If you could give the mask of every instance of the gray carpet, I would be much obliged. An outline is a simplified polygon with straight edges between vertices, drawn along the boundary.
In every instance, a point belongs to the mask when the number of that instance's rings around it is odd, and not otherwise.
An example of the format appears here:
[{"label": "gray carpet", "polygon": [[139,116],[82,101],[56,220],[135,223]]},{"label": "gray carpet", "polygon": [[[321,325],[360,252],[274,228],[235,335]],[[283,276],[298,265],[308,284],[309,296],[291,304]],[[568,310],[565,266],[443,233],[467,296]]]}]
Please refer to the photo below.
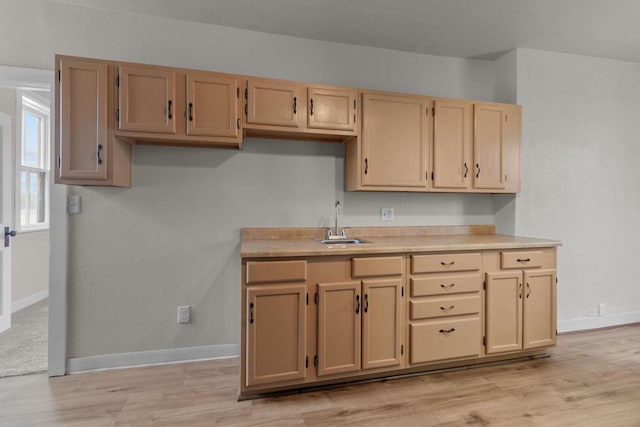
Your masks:
[{"label": "gray carpet", "polygon": [[48,325],[48,298],[12,314],[12,328],[0,334],[0,377],[22,375],[45,371],[47,367]]}]

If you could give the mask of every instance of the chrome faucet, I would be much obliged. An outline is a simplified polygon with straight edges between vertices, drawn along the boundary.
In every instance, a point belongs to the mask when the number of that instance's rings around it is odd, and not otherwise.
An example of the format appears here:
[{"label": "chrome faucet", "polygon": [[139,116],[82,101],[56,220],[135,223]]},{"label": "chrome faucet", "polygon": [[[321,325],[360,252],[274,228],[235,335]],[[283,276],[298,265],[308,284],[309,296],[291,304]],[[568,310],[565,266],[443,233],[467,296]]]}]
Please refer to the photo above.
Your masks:
[{"label": "chrome faucet", "polygon": [[339,212],[342,208],[342,207],[339,201],[336,201],[335,206],[335,229],[333,230],[329,227],[327,230],[326,239],[346,239],[346,231],[349,227],[345,227],[339,230],[338,225],[338,218]]}]

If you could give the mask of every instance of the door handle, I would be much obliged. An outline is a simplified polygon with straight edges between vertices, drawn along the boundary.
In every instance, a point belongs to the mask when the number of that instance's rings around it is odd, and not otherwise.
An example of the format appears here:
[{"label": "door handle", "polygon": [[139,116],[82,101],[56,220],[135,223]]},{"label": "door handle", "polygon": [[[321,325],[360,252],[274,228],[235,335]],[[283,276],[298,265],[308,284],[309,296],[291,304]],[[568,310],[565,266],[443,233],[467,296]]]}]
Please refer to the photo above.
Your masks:
[{"label": "door handle", "polygon": [[10,245],[10,239],[11,237],[15,237],[17,233],[15,230],[10,230],[10,227],[4,227],[4,247],[9,247]]},{"label": "door handle", "polygon": [[360,310],[360,296],[358,295],[356,295],[356,305],[355,314],[359,314]]},{"label": "door handle", "polygon": [[101,154],[103,149],[103,145],[101,144],[98,145],[97,156],[97,160],[98,164],[102,164],[103,162],[102,157],[101,159]]},{"label": "door handle", "polygon": [[364,308],[363,310],[366,314],[368,311],[368,294],[365,294],[364,299]]}]

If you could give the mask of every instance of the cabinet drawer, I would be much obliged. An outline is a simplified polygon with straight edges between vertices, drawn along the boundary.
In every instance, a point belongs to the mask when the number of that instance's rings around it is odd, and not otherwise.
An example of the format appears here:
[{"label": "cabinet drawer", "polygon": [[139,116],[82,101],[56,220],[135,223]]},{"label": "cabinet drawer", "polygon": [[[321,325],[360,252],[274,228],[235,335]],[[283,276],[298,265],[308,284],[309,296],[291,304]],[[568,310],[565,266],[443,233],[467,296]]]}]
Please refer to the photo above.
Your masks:
[{"label": "cabinet drawer", "polygon": [[543,267],[552,268],[553,266],[549,265],[549,258],[546,252],[542,250],[538,250],[534,251],[525,251],[501,252],[501,269],[519,269]]},{"label": "cabinet drawer", "polygon": [[480,291],[482,281],[479,273],[472,273],[470,274],[440,275],[421,278],[411,278],[411,297],[449,294]]},{"label": "cabinet drawer", "polygon": [[469,318],[421,322],[410,324],[410,363],[413,364],[457,358],[479,356],[481,347],[481,323],[478,315]]},{"label": "cabinet drawer", "polygon": [[392,257],[380,257],[358,258],[352,258],[352,277],[364,277],[381,276],[402,275],[402,257],[398,256]]},{"label": "cabinet drawer", "polygon": [[434,297],[422,300],[410,302],[411,316],[412,320],[468,314],[477,314],[480,310],[480,301],[479,292],[468,294],[462,294],[458,296],[448,297]]},{"label": "cabinet drawer", "polygon": [[305,281],[307,274],[307,266],[305,260],[294,260],[290,261],[269,261],[247,262],[246,267],[246,283],[261,283],[278,282],[301,281]]},{"label": "cabinet drawer", "polygon": [[480,270],[481,264],[481,253],[450,253],[448,254],[416,255],[411,255],[411,273],[425,273],[455,271],[467,271]]}]

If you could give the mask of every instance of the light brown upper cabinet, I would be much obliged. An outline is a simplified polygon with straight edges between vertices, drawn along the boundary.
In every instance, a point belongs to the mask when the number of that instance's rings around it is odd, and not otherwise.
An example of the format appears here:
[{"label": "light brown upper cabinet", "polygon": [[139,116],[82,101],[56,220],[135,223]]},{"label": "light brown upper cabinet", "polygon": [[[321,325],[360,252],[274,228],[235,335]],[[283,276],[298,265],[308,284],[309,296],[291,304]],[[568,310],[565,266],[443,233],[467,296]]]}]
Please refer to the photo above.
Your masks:
[{"label": "light brown upper cabinet", "polygon": [[118,65],[118,72],[119,116],[118,129],[125,131],[163,133],[176,134],[176,129],[176,104],[176,74],[174,70],[161,67],[125,65]]},{"label": "light brown upper cabinet", "polygon": [[356,123],[358,115],[356,89],[321,85],[309,85],[298,82],[248,77],[245,83],[245,98],[246,96],[244,131],[246,136],[285,136],[334,141],[342,141],[348,137],[357,135]]},{"label": "light brown upper cabinet", "polygon": [[378,92],[362,92],[362,117],[360,143],[349,142],[346,149],[347,161],[347,183],[347,190],[361,189],[381,191],[424,191],[428,188],[427,171],[429,149],[430,119],[428,115],[431,99],[426,97]]},{"label": "light brown upper cabinet", "polygon": [[308,96],[308,127],[314,129],[353,131],[355,130],[357,115],[357,90],[353,89],[337,89],[322,87],[309,87],[307,92]]},{"label": "light brown upper cabinet", "polygon": [[298,83],[267,79],[251,78],[247,80],[246,89],[247,102],[246,121],[247,125],[262,125],[282,127],[297,128],[301,126],[299,118],[304,115],[300,113],[305,109],[304,89]]},{"label": "light brown upper cabinet", "polygon": [[198,136],[223,137],[240,142],[241,137],[241,127],[239,109],[240,101],[239,97],[241,81],[240,77],[217,73],[188,71],[186,75],[186,99],[187,111],[186,134]]},{"label": "light brown upper cabinet", "polygon": [[505,128],[507,119],[507,110],[505,105],[485,103],[475,103],[474,109],[474,188],[481,189],[493,189],[498,190],[505,189],[507,178],[505,164],[505,152],[504,148],[505,136]]},{"label": "light brown upper cabinet", "polygon": [[433,166],[432,177],[434,190],[465,190],[470,188],[472,163],[473,123],[473,103],[469,101],[436,99],[434,103],[433,146]]},{"label": "light brown upper cabinet", "polygon": [[116,186],[129,187],[131,183],[131,150],[129,145],[115,140],[112,130],[113,118],[109,113],[109,107],[112,103],[112,94],[109,83],[113,77],[113,67],[111,62],[61,56],[56,56],[56,67],[57,75],[55,92],[56,100],[55,142],[56,172],[53,179],[58,184]]},{"label": "light brown upper cabinet", "polygon": [[118,127],[115,134],[124,141],[141,143],[186,146],[221,147],[240,148],[242,143],[241,116],[242,107],[241,94],[242,77],[229,74],[120,63],[117,67],[118,73],[116,80],[118,87]]}]

